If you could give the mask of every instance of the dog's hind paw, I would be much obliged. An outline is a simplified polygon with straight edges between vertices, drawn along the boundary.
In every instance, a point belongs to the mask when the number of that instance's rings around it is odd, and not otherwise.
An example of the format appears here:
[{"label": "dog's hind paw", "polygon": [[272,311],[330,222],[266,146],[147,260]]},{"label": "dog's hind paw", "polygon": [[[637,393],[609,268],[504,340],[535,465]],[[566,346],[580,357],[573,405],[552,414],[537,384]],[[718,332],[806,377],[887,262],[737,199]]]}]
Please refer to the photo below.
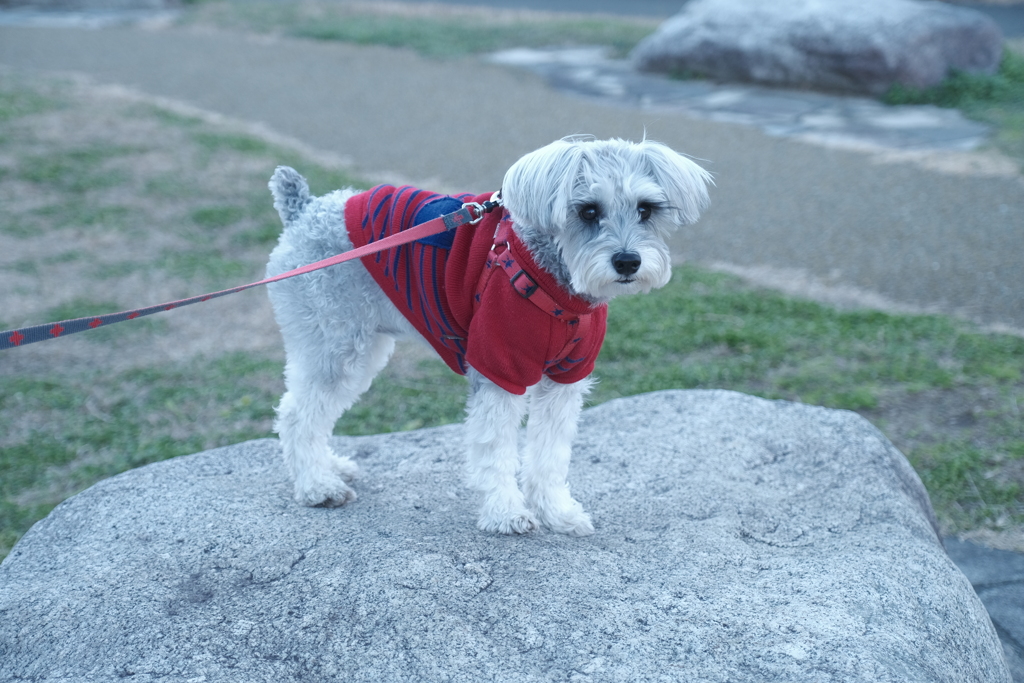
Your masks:
[{"label": "dog's hind paw", "polygon": [[351,483],[359,474],[359,467],[355,461],[347,457],[341,456],[335,456],[331,462],[331,469],[335,472],[347,483]]}]

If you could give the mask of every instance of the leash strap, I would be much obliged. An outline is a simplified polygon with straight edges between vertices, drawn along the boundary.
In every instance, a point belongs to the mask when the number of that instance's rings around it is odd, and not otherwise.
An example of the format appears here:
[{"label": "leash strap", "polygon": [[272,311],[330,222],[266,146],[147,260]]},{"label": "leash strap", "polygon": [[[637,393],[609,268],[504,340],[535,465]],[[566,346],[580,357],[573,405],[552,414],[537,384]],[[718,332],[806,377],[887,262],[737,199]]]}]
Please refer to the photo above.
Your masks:
[{"label": "leash strap", "polygon": [[479,203],[465,203],[459,210],[436,218],[386,238],[323,260],[256,282],[216,292],[122,312],[49,323],[0,332],[0,351],[68,335],[205,301],[312,272],[427,237],[468,224],[474,224],[500,204],[497,192],[489,202]]}]

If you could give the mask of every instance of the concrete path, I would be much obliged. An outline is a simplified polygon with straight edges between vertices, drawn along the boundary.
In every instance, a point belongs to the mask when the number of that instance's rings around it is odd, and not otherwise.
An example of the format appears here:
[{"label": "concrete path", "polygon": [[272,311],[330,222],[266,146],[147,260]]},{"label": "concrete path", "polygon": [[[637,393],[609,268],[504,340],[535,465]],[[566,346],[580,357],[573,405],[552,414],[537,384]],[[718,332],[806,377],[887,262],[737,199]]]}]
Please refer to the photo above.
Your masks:
[{"label": "concrete path", "polygon": [[477,60],[431,61],[402,50],[250,37],[221,33],[113,28],[94,31],[0,27],[0,64],[20,69],[85,73],[100,82],[121,84],[246,120],[257,121],[317,148],[351,157],[358,171],[373,177],[399,177],[438,188],[483,191],[498,187],[505,169],[521,154],[569,133],[638,138],[646,134],[703,160],[716,177],[713,206],[699,225],[678,235],[675,246],[679,258],[719,264],[781,287],[852,300],[956,312],[981,321],[1024,329],[1024,269],[1020,268],[1024,229],[1024,184],[1020,176],[936,172],[911,163],[886,163],[876,155],[826,148],[772,137],[744,126],[696,120],[682,113],[607,106],[551,91],[538,76]]}]

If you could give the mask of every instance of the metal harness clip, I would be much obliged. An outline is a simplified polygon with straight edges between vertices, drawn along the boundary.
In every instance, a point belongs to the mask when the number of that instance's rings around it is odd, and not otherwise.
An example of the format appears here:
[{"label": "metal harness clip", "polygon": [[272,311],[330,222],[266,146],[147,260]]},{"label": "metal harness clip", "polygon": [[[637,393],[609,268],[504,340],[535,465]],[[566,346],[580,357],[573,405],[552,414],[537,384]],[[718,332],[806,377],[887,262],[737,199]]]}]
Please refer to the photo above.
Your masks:
[{"label": "metal harness clip", "polygon": [[467,224],[472,225],[479,223],[485,214],[490,212],[502,205],[501,189],[493,193],[490,199],[483,204],[472,202],[464,203],[461,208],[467,208],[476,212],[476,217]]},{"label": "metal harness clip", "polygon": [[476,217],[467,223],[470,225],[474,225],[480,222],[486,212],[485,208],[480,203],[474,202],[471,202],[462,204],[462,208],[468,208],[471,212],[476,211]]}]

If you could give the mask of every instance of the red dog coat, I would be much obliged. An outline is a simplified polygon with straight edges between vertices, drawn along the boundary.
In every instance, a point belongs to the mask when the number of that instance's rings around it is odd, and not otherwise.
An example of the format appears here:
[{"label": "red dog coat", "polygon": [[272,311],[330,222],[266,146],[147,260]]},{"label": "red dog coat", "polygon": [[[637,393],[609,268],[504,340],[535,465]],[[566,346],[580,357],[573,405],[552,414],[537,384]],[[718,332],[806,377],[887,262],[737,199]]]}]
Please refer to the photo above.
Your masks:
[{"label": "red dog coat", "polygon": [[[521,395],[545,375],[560,383],[574,383],[591,374],[606,331],[607,305],[593,306],[559,287],[552,275],[539,267],[511,229],[511,221],[506,211],[493,211],[477,223],[361,258],[362,262],[382,290],[455,372],[465,375],[467,364],[507,391]],[[345,210],[346,227],[353,245],[357,248],[459,208],[463,202],[485,202],[491,195],[450,197],[412,188],[382,185],[348,199]]]}]

